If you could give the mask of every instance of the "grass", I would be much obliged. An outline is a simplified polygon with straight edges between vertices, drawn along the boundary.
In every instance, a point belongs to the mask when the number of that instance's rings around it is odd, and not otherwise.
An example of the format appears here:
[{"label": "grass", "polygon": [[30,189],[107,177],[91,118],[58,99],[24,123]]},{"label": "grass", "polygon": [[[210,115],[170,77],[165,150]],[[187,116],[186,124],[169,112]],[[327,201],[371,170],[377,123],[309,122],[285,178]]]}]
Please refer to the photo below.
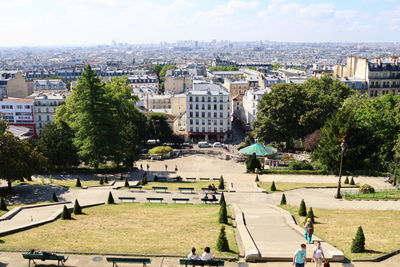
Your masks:
[{"label": "grass", "polygon": [[[257,182],[260,188],[264,189],[265,190],[269,193],[280,192],[295,189],[308,187],[309,188],[328,188],[332,187],[333,188],[337,187],[337,183],[300,183],[280,182],[275,182],[275,184],[277,191],[271,191],[271,188],[272,182]],[[348,185],[346,184],[342,184],[342,187],[348,188],[355,187],[355,186]]]},{"label": "grass", "polygon": [[190,187],[194,188],[195,191],[201,191],[202,188],[206,188],[209,184],[213,184],[217,189],[219,182],[220,181],[185,181],[177,182],[165,181],[161,181],[159,182],[150,182],[143,187],[143,189],[149,190],[153,190],[152,189],[153,186],[157,187],[159,186],[164,187],[168,187],[168,190],[173,191],[178,191],[179,186],[180,187]]},{"label": "grass", "polygon": [[[400,248],[400,237],[399,233],[400,225],[400,211],[359,210],[339,210],[317,209],[312,208],[316,217],[315,234],[319,237],[333,245],[344,252],[345,256],[350,259],[373,258]],[[351,253],[351,244],[352,240],[355,236],[358,226],[362,226],[363,228],[366,240],[366,253]],[[281,207],[289,211],[295,218],[298,224],[302,225],[305,219],[297,214],[297,207],[285,205]]]},{"label": "grass", "polygon": [[[55,185],[72,188],[76,189],[80,188],[75,186],[76,182],[76,179],[57,180],[55,179],[50,180],[46,179],[47,180],[42,179],[41,181],[37,180],[31,181],[26,181],[22,182],[16,181],[15,184],[19,184],[22,185],[26,184],[39,185]],[[99,180],[81,180],[81,183],[82,187],[91,186],[100,186]],[[111,181],[109,181],[110,185]],[[105,184],[103,185],[107,185],[109,184]]]},{"label": "grass", "polygon": [[74,220],[65,221],[61,220],[19,233],[3,237],[2,249],[13,249],[28,250],[33,248],[43,250],[60,251],[126,253],[161,254],[187,255],[192,247],[196,247],[199,254],[205,246],[210,246],[216,256],[222,256],[237,257],[238,251],[233,228],[229,225],[225,228],[231,251],[226,253],[220,253],[215,250],[216,240],[221,226],[218,222],[218,205],[153,204],[147,204],[125,203],[116,205],[105,205],[84,209],[85,215],[73,215]]},{"label": "grass", "polygon": [[370,200],[389,199],[400,199],[400,190],[384,190],[386,191],[381,191],[373,193],[345,193],[344,196],[345,199],[353,199],[358,200],[356,199],[363,200]]}]

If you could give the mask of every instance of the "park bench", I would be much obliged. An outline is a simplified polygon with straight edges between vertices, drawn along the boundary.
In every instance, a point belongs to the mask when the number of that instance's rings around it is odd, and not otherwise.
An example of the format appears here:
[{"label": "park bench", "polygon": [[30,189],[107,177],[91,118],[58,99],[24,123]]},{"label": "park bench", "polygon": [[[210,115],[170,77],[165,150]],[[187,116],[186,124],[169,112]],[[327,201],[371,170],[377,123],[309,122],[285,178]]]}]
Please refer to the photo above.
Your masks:
[{"label": "park bench", "polygon": [[145,198],[149,201],[147,202],[156,201],[160,201],[160,203],[162,203],[164,199],[165,198],[161,198],[147,197],[149,198]]},{"label": "park bench", "polygon": [[168,188],[168,187],[153,186],[152,189],[155,191],[164,190],[164,192],[167,192]]},{"label": "park bench", "polygon": [[224,261],[214,260],[202,261],[204,260],[194,260],[184,259],[180,259],[180,265],[191,266],[224,266]]},{"label": "park bench", "polygon": [[178,190],[182,193],[184,191],[190,191],[192,194],[194,190],[194,188],[190,187],[179,187]]},{"label": "park bench", "polygon": [[216,188],[210,188],[206,187],[208,188],[203,188],[201,189],[204,193],[205,192],[211,193],[216,191]]},{"label": "park bench", "polygon": [[207,202],[213,203],[217,203],[218,201],[218,199],[206,198],[203,198],[200,200],[206,204],[207,204]]},{"label": "park bench", "polygon": [[29,260],[29,265],[28,265],[29,267],[32,260],[35,265],[36,265],[35,260],[39,260],[44,261],[49,260],[53,260],[58,262],[58,267],[60,264],[64,265],[64,262],[67,261],[68,257],[53,254],[45,252],[41,252],[43,253],[30,253],[22,254],[23,258]]},{"label": "park bench", "polygon": [[185,201],[187,205],[189,203],[190,199],[188,198],[172,198],[172,199],[175,203],[180,202],[181,202]]},{"label": "park bench", "polygon": [[125,200],[132,200],[130,201],[134,202],[136,198],[134,197],[119,197],[119,199],[121,202]]},{"label": "park bench", "polygon": [[194,181],[197,179],[195,178],[186,178],[186,180],[191,181],[189,180]]},{"label": "park bench", "polygon": [[208,181],[211,179],[209,178],[199,178],[199,180]]},{"label": "park bench", "polygon": [[131,190],[134,189],[138,189],[139,191],[143,191],[142,190],[143,187],[138,185],[133,185],[135,186],[131,186],[127,187]]},{"label": "park bench", "polygon": [[117,263],[140,263],[144,265],[142,266],[146,266],[146,264],[150,264],[151,263],[151,259],[149,258],[132,258],[114,257],[108,257],[106,258],[107,262],[111,262],[113,263],[113,267],[117,267]]},{"label": "park bench", "polygon": [[221,179],[219,178],[214,178],[211,180],[218,181]]}]

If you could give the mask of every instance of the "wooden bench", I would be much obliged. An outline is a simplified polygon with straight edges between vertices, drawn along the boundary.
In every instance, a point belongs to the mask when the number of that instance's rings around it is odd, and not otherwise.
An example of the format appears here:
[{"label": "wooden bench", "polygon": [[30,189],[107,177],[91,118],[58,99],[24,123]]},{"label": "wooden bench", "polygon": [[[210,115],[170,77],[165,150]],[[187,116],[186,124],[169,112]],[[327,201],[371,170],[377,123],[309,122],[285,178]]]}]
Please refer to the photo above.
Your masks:
[{"label": "wooden bench", "polygon": [[218,181],[221,179],[219,178],[214,178],[211,180]]},{"label": "wooden bench", "polygon": [[214,260],[202,261],[204,260],[194,260],[184,259],[180,259],[180,265],[191,266],[224,266],[224,261]]},{"label": "wooden bench", "polygon": [[35,261],[33,260],[39,260],[44,261],[49,260],[53,260],[58,262],[58,267],[60,264],[64,265],[64,262],[69,258],[64,256],[52,254],[45,252],[35,254],[37,253],[30,253],[22,254],[23,258],[29,260],[29,265],[28,265],[29,267],[32,260],[35,265],[36,265]]},{"label": "wooden bench", "polygon": [[165,194],[167,192],[168,188],[168,187],[154,186],[151,188],[155,191],[164,190]]},{"label": "wooden bench", "polygon": [[197,179],[195,178],[186,178],[186,180],[191,181],[195,181]]},{"label": "wooden bench", "polygon": [[202,188],[201,190],[204,192],[214,192],[218,189],[214,188],[210,188],[206,187],[208,188]]},{"label": "wooden bench", "polygon": [[146,266],[146,264],[150,264],[151,263],[151,259],[149,258],[132,258],[114,257],[108,257],[106,258],[107,262],[111,262],[113,263],[113,267],[117,267],[117,263],[140,263],[144,265],[142,266]]},{"label": "wooden bench", "polygon": [[190,199],[188,198],[172,198],[172,199],[175,203],[180,202],[181,202],[185,201],[187,205],[189,203]]},{"label": "wooden bench", "polygon": [[142,188],[144,187],[137,185],[133,186],[130,186],[128,187],[130,190],[137,189],[140,191],[142,191]]},{"label": "wooden bench", "polygon": [[208,181],[211,179],[209,178],[199,178],[199,180]]},{"label": "wooden bench", "polygon": [[208,199],[205,198],[203,198],[200,200],[206,204],[208,202],[213,203],[217,203],[218,201],[218,199],[206,198]]},{"label": "wooden bench", "polygon": [[160,203],[162,203],[164,199],[165,198],[156,198],[152,197],[154,198],[150,197],[149,198],[145,198],[149,201],[147,202],[156,201],[160,201]]},{"label": "wooden bench", "polygon": [[190,191],[192,194],[194,190],[194,188],[190,187],[179,187],[178,189],[182,194],[182,191]]},{"label": "wooden bench", "polygon": [[125,200],[132,200],[130,201],[134,202],[136,198],[134,197],[119,197],[119,199],[121,202]]}]

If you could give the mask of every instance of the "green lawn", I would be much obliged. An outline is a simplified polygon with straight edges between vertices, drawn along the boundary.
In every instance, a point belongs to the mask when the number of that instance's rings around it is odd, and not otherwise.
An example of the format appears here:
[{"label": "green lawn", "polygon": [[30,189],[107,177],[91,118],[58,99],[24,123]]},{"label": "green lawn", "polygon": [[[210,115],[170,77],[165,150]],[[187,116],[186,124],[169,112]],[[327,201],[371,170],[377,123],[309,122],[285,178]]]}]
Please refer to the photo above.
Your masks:
[{"label": "green lawn", "polygon": [[[344,252],[345,256],[350,259],[367,258],[372,258],[395,250],[400,249],[400,237],[399,233],[400,225],[400,211],[357,210],[340,210],[318,209],[312,208],[316,217],[315,234],[319,237],[333,245]],[[363,228],[366,240],[366,253],[351,253],[351,246],[352,240],[355,236],[358,226],[362,226]],[[295,218],[298,224],[302,225],[306,217],[300,217],[297,212],[297,207],[285,205],[281,207],[289,211]]]},{"label": "green lawn", "polygon": [[152,187],[162,186],[163,187],[168,187],[168,190],[173,191],[179,191],[178,188],[181,187],[190,187],[194,188],[195,191],[201,191],[202,188],[208,187],[208,185],[213,184],[217,189],[219,182],[220,181],[184,181],[178,182],[163,181],[159,182],[150,182],[143,187],[143,189],[150,190],[152,190]]},{"label": "green lawn", "polygon": [[366,194],[356,192],[354,193],[348,193],[344,194],[344,198],[347,199],[356,199],[365,200],[384,199],[400,199],[400,190],[386,190],[388,191],[383,191],[372,193],[364,193]]},{"label": "green lawn", "polygon": [[[57,185],[76,189],[79,188],[75,186],[76,182],[76,179],[72,179],[60,180],[53,179],[49,180],[47,179],[41,181],[37,180],[33,181],[15,182],[15,184],[19,184],[21,185],[25,184],[42,185]],[[99,180],[81,180],[81,183],[82,187],[93,186],[98,186],[100,185]],[[109,185],[111,182],[113,181],[109,181]],[[103,185],[108,185],[106,184],[105,184]]]},{"label": "green lawn", "polygon": [[126,203],[115,205],[105,205],[84,209],[85,215],[74,216],[74,220],[65,221],[61,220],[22,232],[0,238],[4,241],[1,246],[5,249],[13,249],[28,250],[33,248],[43,250],[93,252],[160,254],[187,255],[192,247],[197,247],[199,254],[205,246],[210,246],[214,255],[221,256],[237,257],[238,251],[234,235],[234,229],[227,225],[226,230],[231,252],[227,253],[218,253],[215,249],[216,241],[221,225],[217,222],[219,206],[207,205],[161,204],[147,204]]},{"label": "green lawn", "polygon": [[[257,182],[260,188],[264,189],[265,190],[269,193],[280,192],[295,189],[308,187],[309,188],[328,188],[333,187],[331,188],[337,187],[337,183],[301,183],[281,182],[275,182],[275,184],[277,191],[271,191],[271,188],[272,182]],[[342,187],[348,188],[356,186],[354,186],[342,184]]]}]

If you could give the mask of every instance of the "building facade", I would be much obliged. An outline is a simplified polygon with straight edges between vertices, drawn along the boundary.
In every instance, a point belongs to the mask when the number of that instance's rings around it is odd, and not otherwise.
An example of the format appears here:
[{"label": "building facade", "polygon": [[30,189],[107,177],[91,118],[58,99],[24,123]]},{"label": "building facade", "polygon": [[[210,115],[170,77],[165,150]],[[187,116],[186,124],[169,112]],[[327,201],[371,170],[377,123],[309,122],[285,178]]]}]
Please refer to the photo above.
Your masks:
[{"label": "building facade", "polygon": [[252,129],[252,123],[256,118],[258,110],[258,104],[260,101],[263,95],[270,92],[270,88],[267,88],[263,89],[251,89],[247,91],[246,92],[243,98],[243,111],[241,119],[242,120],[242,124],[245,125],[248,130]]},{"label": "building facade", "polygon": [[37,135],[36,127],[34,119],[33,99],[23,98],[4,98],[0,103],[0,112],[2,119],[6,120],[9,125],[29,127],[32,135],[36,137]]},{"label": "building facade", "polygon": [[58,79],[54,79],[50,80],[37,80],[33,81],[33,90],[36,91],[50,91],[48,90],[60,91],[67,90],[66,85],[62,80]]},{"label": "building facade", "polygon": [[36,126],[37,130],[37,133],[39,136],[47,124],[51,123],[54,119],[55,112],[57,107],[64,104],[66,99],[67,95],[66,93],[41,93],[34,96],[34,110]]},{"label": "building facade", "polygon": [[184,92],[191,87],[192,83],[192,78],[189,71],[188,70],[176,69],[178,70],[172,69],[174,70],[168,70],[166,74],[165,81],[164,85],[165,91],[172,93],[178,94]]}]

